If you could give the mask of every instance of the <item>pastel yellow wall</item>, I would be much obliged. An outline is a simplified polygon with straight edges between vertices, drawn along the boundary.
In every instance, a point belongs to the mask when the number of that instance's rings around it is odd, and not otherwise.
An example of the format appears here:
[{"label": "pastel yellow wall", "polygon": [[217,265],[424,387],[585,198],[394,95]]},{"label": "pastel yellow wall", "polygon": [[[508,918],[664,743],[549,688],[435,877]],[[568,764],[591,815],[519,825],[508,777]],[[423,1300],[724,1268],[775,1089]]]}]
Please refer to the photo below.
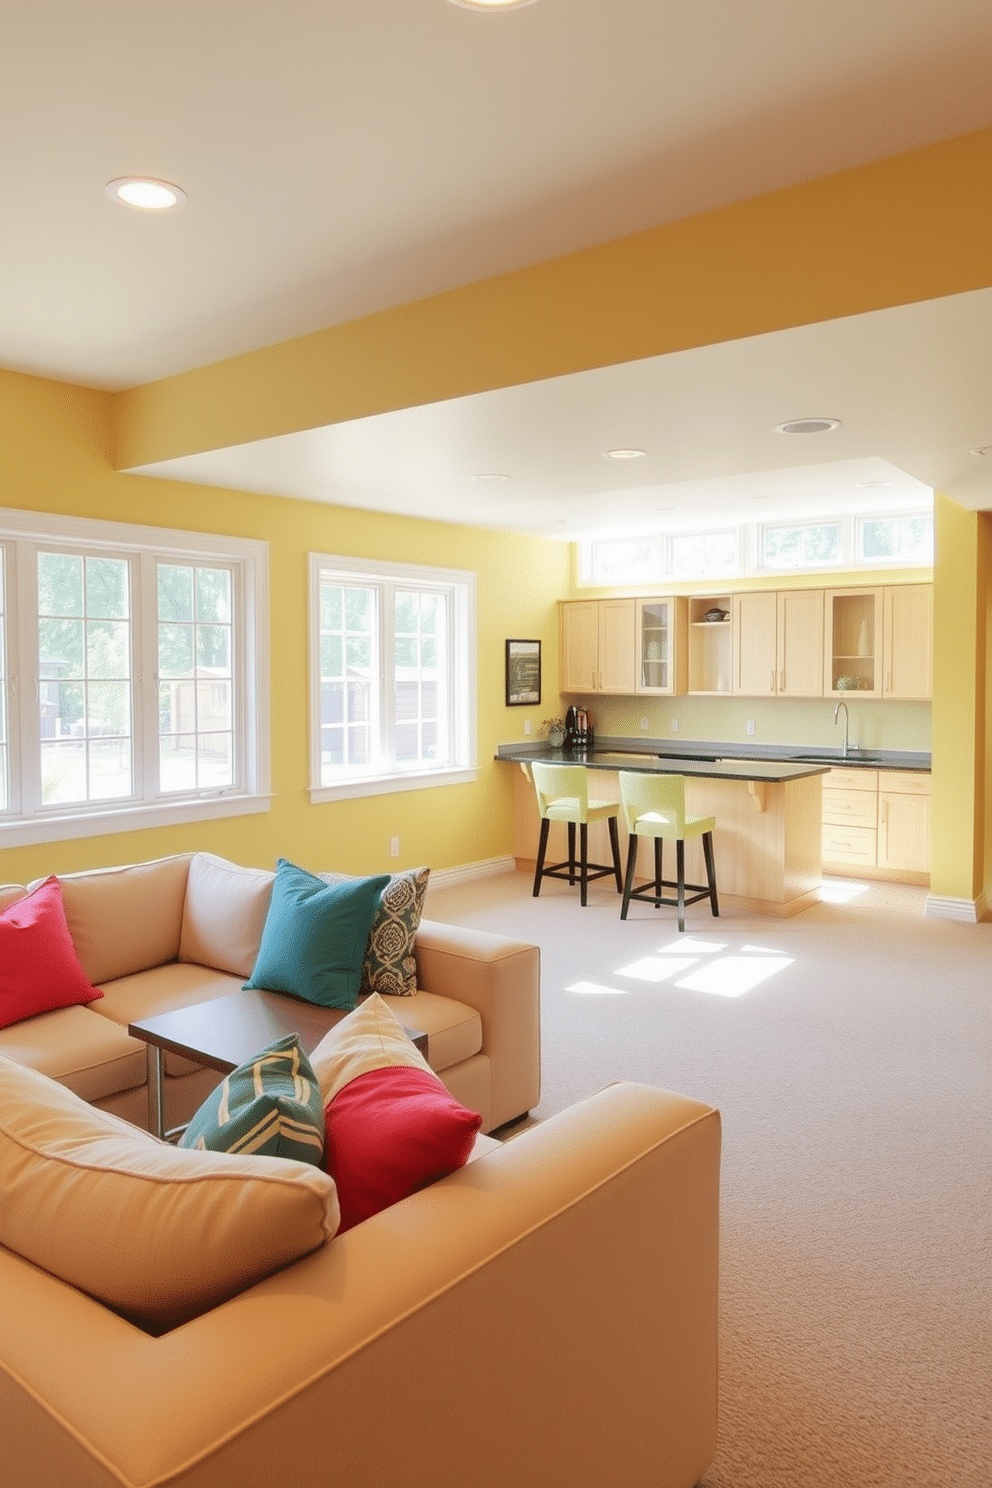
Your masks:
[{"label": "pastel yellow wall", "polygon": [[[109,395],[0,371],[0,506],[263,538],[270,544],[272,756],[273,804],[268,814],[0,850],[0,881],[23,881],[46,873],[136,860],[191,848],[215,851],[239,861],[271,865],[280,853],[311,867],[360,872],[425,863],[440,869],[510,854],[512,848],[510,771],[491,760],[498,742],[522,736],[526,717],[536,732],[549,707],[505,708],[503,643],[508,636],[542,640],[545,687],[556,686],[558,641],[557,601],[567,588],[568,548],[563,544],[238,492],[201,488],[116,473],[110,465],[115,400]],[[474,783],[311,806],[308,796],[307,555],[312,550],[456,567],[477,573],[479,779]],[[400,837],[401,858],[387,857],[392,835]]]},{"label": "pastel yellow wall", "polygon": [[979,901],[985,892],[986,874],[986,680],[987,662],[986,639],[989,622],[989,576],[990,516],[971,512],[938,494],[935,505],[933,764],[932,892],[942,896]]}]

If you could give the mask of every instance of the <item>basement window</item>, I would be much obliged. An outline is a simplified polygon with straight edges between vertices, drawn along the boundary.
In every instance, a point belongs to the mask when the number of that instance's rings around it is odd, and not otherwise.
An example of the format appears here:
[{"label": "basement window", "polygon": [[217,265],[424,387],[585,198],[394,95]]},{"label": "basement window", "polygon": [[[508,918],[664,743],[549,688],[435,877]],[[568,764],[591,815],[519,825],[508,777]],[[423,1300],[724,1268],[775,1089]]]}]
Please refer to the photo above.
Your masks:
[{"label": "basement window", "polygon": [[0,511],[0,846],[12,846],[268,810],[268,729],[267,544],[247,540],[48,515]]}]

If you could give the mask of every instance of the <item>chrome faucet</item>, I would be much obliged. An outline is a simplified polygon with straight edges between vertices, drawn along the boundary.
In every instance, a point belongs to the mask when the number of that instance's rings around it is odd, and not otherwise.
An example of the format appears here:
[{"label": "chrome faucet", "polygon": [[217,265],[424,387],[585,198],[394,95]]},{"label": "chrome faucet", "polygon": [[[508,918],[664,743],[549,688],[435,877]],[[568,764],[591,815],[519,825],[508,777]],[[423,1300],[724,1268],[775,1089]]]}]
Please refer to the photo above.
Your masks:
[{"label": "chrome faucet", "polygon": [[843,708],[845,715],[845,731],[842,755],[845,759],[848,755],[849,747],[849,714],[847,705],[844,700],[839,700],[834,710],[833,721],[837,725],[840,708]]}]

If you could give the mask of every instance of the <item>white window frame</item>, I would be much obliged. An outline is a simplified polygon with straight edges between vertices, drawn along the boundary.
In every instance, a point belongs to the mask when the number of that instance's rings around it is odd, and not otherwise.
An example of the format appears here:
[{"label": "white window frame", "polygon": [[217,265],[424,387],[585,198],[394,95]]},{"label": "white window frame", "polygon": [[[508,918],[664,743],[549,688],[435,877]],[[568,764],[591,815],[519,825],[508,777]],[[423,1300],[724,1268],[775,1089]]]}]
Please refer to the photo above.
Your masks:
[{"label": "white window frame", "polygon": [[[310,662],[310,801],[314,803],[473,782],[477,779],[477,677],[476,576],[474,572],[318,553],[309,554]],[[451,762],[436,768],[357,769],[333,783],[324,784],[321,777],[320,590],[322,578],[373,587],[405,584],[447,589],[450,598],[448,648],[452,717]],[[388,692],[383,659],[384,638],[379,634],[379,699]],[[379,716],[383,729],[390,729],[391,707],[373,707],[373,716]]]},{"label": "white window frame", "polygon": [[[0,813],[0,848],[182,824],[202,820],[266,812],[271,807],[269,713],[268,543],[256,540],[0,508],[0,542],[6,553],[8,724],[10,755],[10,810]],[[40,733],[36,695],[38,679],[36,552],[50,545],[83,555],[102,553],[129,558],[140,581],[134,590],[131,610],[133,699],[134,794],[126,800],[103,800],[42,807],[30,779],[40,767]],[[156,561],[232,567],[234,624],[238,656],[234,722],[237,786],[162,794],[151,761],[158,749]]]}]

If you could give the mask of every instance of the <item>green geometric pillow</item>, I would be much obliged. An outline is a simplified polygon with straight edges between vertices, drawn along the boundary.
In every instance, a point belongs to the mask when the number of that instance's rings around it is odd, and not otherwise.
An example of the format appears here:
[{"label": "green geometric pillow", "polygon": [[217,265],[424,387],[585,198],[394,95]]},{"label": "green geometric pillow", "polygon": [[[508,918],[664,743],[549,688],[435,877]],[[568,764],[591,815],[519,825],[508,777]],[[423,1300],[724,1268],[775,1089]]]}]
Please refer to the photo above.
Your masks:
[{"label": "green geometric pillow", "polygon": [[[415,937],[421,920],[430,870],[427,866],[392,874],[381,894],[372,922],[366,949],[360,989],[361,997],[376,992],[384,996],[411,996],[417,991],[417,971],[414,950]],[[352,881],[348,875],[323,873],[318,876],[330,885]]]},{"label": "green geometric pillow", "polygon": [[356,879],[333,885],[280,857],[256,961],[246,988],[288,993],[323,1006],[351,1010],[356,1006],[370,928],[383,889],[389,883],[389,875]]},{"label": "green geometric pillow", "polygon": [[320,1087],[312,1067],[295,1033],[281,1038],[230,1073],[201,1105],[180,1140],[178,1146],[230,1153],[289,1158],[319,1166],[323,1155],[326,1126]]}]

